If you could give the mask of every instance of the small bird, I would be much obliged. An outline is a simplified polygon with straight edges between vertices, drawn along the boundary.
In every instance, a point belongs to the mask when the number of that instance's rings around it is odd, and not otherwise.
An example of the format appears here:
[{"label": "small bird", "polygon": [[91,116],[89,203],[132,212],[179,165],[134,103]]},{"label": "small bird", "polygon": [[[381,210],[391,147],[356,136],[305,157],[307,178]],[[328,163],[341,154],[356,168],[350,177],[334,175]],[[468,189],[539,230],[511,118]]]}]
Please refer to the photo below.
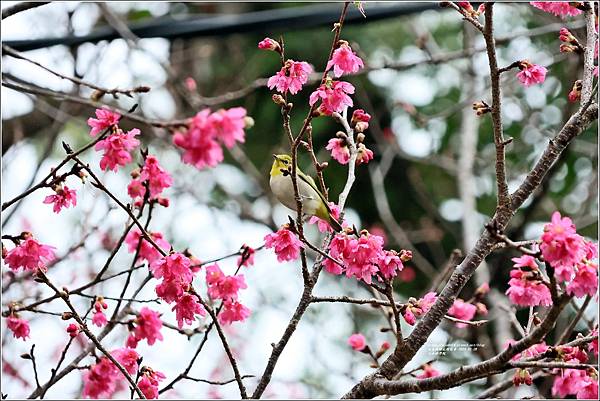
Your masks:
[{"label": "small bird", "polygon": [[[304,173],[298,168],[297,173],[298,180],[297,181],[299,194],[302,202],[302,210],[304,214],[318,217],[328,222],[331,227],[338,232],[343,230],[340,224],[333,216],[332,212],[324,195],[320,192],[312,178]],[[270,186],[272,191],[280,202],[289,209],[293,210],[297,210],[297,208],[291,176],[292,164],[292,159],[290,155],[284,154],[274,155],[274,161],[270,173]]]}]

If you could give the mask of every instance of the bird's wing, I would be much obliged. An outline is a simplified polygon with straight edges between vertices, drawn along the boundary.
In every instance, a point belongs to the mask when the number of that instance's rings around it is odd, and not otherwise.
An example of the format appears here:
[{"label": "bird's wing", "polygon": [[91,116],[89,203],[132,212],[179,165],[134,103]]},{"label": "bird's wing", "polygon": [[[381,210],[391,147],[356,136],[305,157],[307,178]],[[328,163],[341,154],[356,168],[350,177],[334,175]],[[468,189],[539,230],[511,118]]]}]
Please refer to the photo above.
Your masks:
[{"label": "bird's wing", "polygon": [[331,210],[327,201],[324,196],[318,188],[313,178],[312,177],[307,175],[300,171],[298,171],[298,177],[303,181],[309,185],[318,195],[324,204],[329,214],[331,214]]}]

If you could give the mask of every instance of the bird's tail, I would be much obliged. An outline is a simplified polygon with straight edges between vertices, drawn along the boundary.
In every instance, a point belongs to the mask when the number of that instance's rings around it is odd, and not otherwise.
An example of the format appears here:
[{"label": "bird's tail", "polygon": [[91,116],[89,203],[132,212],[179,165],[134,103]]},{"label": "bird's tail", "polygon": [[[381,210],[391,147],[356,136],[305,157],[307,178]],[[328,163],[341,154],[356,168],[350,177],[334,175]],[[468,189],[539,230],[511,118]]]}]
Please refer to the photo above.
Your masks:
[{"label": "bird's tail", "polygon": [[332,229],[336,232],[340,232],[343,231],[343,228],[339,222],[330,214],[329,217],[329,224]]}]

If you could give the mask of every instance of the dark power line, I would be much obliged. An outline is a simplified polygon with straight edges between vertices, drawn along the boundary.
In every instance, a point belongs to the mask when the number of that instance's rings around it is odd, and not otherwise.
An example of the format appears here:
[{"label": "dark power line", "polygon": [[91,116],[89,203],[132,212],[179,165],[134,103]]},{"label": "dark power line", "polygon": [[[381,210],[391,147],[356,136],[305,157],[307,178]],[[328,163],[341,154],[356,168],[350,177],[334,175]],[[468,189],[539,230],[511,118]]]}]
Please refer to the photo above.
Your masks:
[{"label": "dark power line", "polygon": [[[328,26],[335,22],[339,17],[341,2],[320,5],[286,8],[237,14],[233,14],[209,16],[199,16],[179,18],[171,16],[158,18],[151,21],[131,24],[130,29],[137,36],[141,38],[163,38],[168,39],[219,36],[237,33],[255,33],[270,34],[278,30],[295,30],[321,26]],[[387,3],[368,3],[366,8],[367,18],[363,17],[354,6],[349,9],[346,19],[346,24],[371,23],[375,21],[396,17],[439,7],[436,2],[391,2]],[[121,36],[111,27],[106,26],[97,29],[87,35],[77,36],[72,35],[63,37],[4,41],[5,44],[19,51],[26,51],[58,45],[76,46],[87,42],[96,43],[100,41],[117,39]]]}]

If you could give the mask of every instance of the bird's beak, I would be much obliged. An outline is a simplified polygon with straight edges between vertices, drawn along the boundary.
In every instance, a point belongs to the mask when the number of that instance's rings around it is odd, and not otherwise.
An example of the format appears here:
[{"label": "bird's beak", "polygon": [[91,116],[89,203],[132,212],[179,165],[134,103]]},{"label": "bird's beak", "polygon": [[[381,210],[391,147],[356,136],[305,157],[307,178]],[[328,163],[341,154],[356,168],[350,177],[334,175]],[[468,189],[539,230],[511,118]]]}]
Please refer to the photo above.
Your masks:
[{"label": "bird's beak", "polygon": [[273,154],[273,157],[278,160],[280,160],[276,154]]}]

